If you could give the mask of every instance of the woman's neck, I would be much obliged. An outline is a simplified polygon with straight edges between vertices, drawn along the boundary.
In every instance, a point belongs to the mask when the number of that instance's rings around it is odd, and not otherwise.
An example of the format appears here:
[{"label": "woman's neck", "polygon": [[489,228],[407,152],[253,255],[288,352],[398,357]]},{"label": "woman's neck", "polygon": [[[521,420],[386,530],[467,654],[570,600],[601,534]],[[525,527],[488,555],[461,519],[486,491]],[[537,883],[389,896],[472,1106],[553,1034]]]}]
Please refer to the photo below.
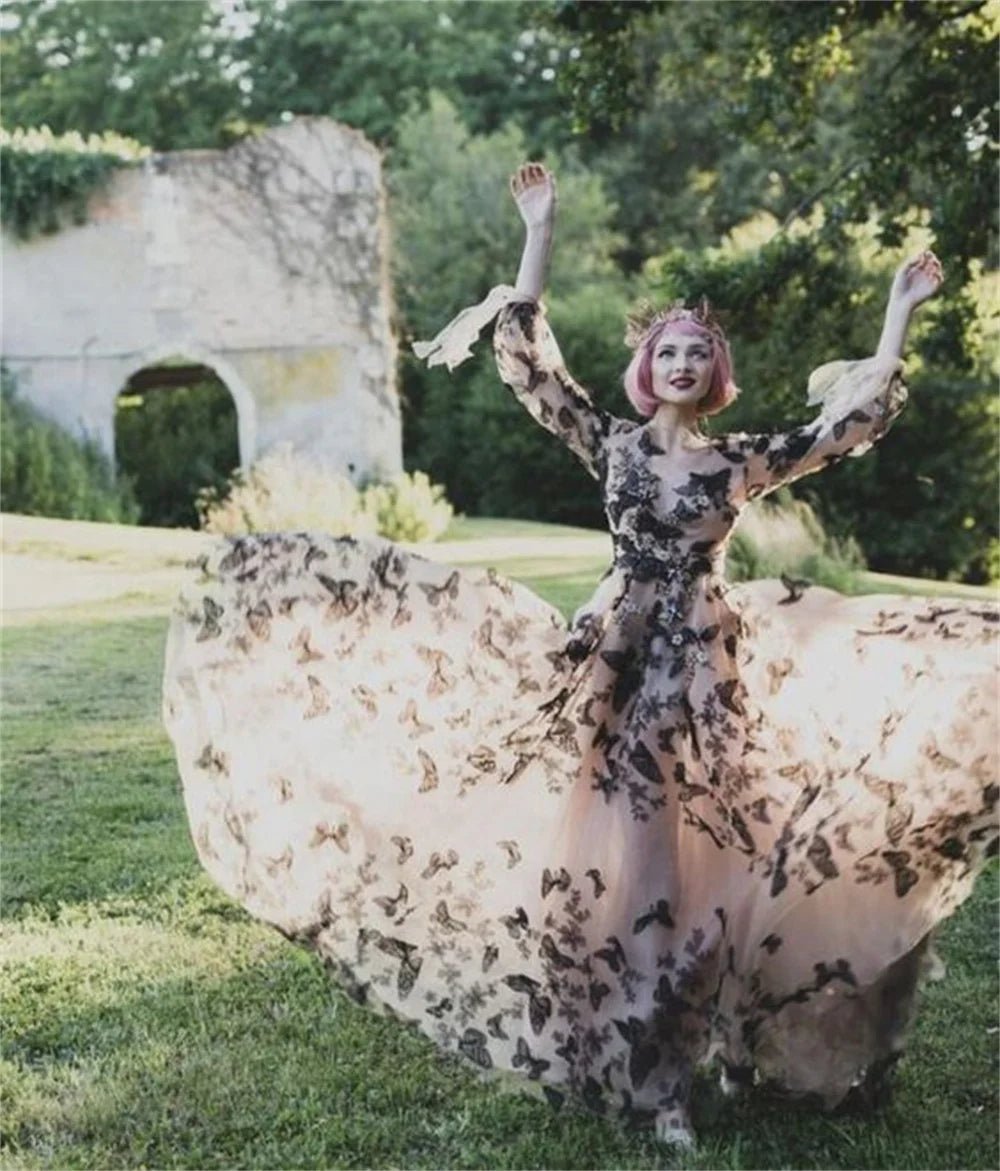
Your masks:
[{"label": "woman's neck", "polygon": [[667,402],[662,402],[657,408],[648,425],[651,432],[655,435],[658,445],[666,451],[704,446],[704,436],[700,429],[698,416],[695,408]]}]

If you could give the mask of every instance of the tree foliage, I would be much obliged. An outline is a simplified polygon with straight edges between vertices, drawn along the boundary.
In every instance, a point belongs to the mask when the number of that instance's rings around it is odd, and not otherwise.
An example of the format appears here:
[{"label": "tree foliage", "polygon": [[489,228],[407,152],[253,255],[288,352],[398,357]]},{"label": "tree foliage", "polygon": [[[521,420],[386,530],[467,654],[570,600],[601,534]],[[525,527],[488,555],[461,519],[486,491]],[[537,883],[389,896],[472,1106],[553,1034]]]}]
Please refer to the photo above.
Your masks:
[{"label": "tree foliage", "polygon": [[76,130],[84,134],[117,131],[158,150],[219,145],[225,125],[242,114],[238,42],[228,37],[223,7],[202,0],[168,3],[140,0],[90,0],[85,4],[27,0],[4,10],[17,26],[8,29],[0,42],[0,59],[4,80],[4,122],[9,126],[35,127],[45,125],[58,133]]},{"label": "tree foliage", "polygon": [[226,486],[227,477],[239,464],[236,409],[228,391],[219,379],[171,389],[156,389],[140,394],[120,395],[114,424],[117,467],[134,481],[143,525],[198,528],[197,496],[206,489],[220,491]]},{"label": "tree foliage", "polygon": [[158,150],[218,146],[251,129],[293,115],[326,115],[357,127],[382,146],[395,142],[398,121],[412,108],[426,108],[431,92],[440,91],[460,103],[471,130],[488,133],[514,116],[530,131],[529,140],[535,148],[570,137],[555,89],[556,70],[564,51],[533,3],[468,4],[458,0],[378,0],[296,0],[239,0],[227,6],[205,0],[88,0],[87,4],[24,0],[11,11],[17,25],[6,33],[2,46],[6,124],[88,132],[114,130],[136,138]]},{"label": "tree foliage", "polygon": [[715,134],[756,145],[768,159],[772,207],[783,219],[809,212],[820,199],[831,228],[845,222],[864,222],[876,211],[883,245],[898,245],[916,209],[926,209],[937,245],[953,265],[996,253],[995,167],[998,108],[996,73],[998,20],[987,0],[938,0],[934,2],[839,0],[835,3],[637,4],[612,1],[602,4],[562,3],[555,10],[554,22],[577,40],[581,55],[566,68],[564,84],[582,124],[626,132],[660,91],[701,104]]},{"label": "tree foliage", "polygon": [[315,0],[279,5],[269,0],[248,0],[247,10],[255,23],[253,36],[243,47],[251,90],[246,114],[251,120],[272,121],[277,111],[305,114],[326,114],[358,127],[379,144],[394,144],[402,118],[413,110],[427,110],[432,92],[442,94],[461,105],[463,120],[473,133],[490,133],[515,118],[536,147],[567,139],[568,129],[559,115],[554,69],[563,54],[554,32],[539,22],[538,6],[530,3],[467,3],[462,0],[434,0],[418,4],[403,0],[343,0],[335,4]]}]

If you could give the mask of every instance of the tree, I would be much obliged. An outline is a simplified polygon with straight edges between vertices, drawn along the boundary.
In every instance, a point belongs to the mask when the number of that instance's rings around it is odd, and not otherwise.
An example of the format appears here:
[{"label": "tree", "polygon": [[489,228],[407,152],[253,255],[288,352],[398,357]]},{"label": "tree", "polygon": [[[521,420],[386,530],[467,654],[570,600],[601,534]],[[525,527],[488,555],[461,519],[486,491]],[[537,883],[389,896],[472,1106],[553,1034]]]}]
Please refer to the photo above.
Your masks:
[{"label": "tree", "polygon": [[392,145],[400,119],[412,108],[426,108],[431,91],[440,91],[460,103],[469,126],[476,132],[491,132],[513,117],[532,129],[528,142],[535,150],[571,137],[554,81],[562,52],[554,32],[540,24],[537,6],[531,3],[469,4],[454,0],[401,1],[238,0],[227,6],[208,0],[92,0],[86,3],[28,0],[5,11],[6,29],[2,44],[6,123],[90,133],[116,129],[158,150],[220,146],[257,125],[270,125],[289,115],[325,115],[355,126],[380,145]]},{"label": "tree", "polygon": [[115,130],[159,150],[219,145],[225,124],[240,115],[242,98],[235,42],[221,7],[202,0],[172,3],[138,0],[92,0],[84,5],[53,0],[27,0],[4,10],[6,29],[0,46],[4,91],[4,122],[9,126],[48,126],[57,133],[76,130],[86,134]]},{"label": "tree", "polygon": [[490,133],[513,119],[525,128],[533,145],[552,145],[569,137],[555,84],[556,68],[562,54],[555,33],[540,24],[538,6],[532,3],[472,4],[454,0],[414,3],[403,0],[343,0],[335,4],[314,0],[285,4],[264,0],[248,0],[247,11],[254,22],[254,36],[242,44],[251,89],[247,117],[269,123],[282,112],[329,115],[359,128],[380,145],[393,144],[400,121],[410,110],[427,109],[431,92],[442,93],[461,107],[464,121],[473,133]]},{"label": "tree", "polygon": [[[708,295],[727,315],[749,394],[724,422],[762,429],[802,420],[800,381],[812,363],[872,351],[887,274],[907,236],[919,235],[942,253],[948,277],[943,294],[914,331],[914,399],[882,451],[797,486],[836,531],[857,534],[877,568],[983,579],[997,501],[995,373],[977,332],[982,318],[972,291],[996,261],[996,10],[980,0],[741,4],[609,3],[563,3],[553,10],[554,22],[577,49],[561,78],[581,125],[613,143],[601,168],[621,198],[621,178],[630,177],[630,266],[646,263],[651,291],[664,297]],[[765,212],[777,217],[751,250],[739,257],[704,246],[746,220],[766,222]]]},{"label": "tree", "polygon": [[934,2],[843,0],[833,3],[617,3],[565,3],[557,5],[552,19],[579,50],[563,71],[563,85],[583,126],[627,131],[661,91],[701,105],[717,134],[759,147],[768,157],[772,206],[782,220],[805,215],[821,200],[831,234],[845,222],[860,223],[877,214],[881,243],[898,245],[914,215],[923,209],[942,254],[966,269],[974,257],[996,258],[995,156],[998,109],[996,80],[997,16],[985,0],[938,0]]}]

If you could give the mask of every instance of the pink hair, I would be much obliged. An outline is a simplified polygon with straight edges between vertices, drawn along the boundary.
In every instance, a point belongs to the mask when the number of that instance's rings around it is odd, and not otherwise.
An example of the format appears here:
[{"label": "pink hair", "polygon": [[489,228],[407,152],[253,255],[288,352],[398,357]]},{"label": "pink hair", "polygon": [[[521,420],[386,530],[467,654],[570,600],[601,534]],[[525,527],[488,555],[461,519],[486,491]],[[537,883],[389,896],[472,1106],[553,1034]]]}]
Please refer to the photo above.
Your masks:
[{"label": "pink hair", "polygon": [[713,368],[708,390],[698,405],[698,415],[711,415],[719,412],[735,399],[739,391],[733,380],[732,361],[728,343],[722,335],[710,332],[688,317],[677,316],[658,322],[640,343],[624,375],[624,385],[628,398],[640,415],[650,418],[661,403],[652,392],[652,364],[654,351],[661,335],[669,328],[681,333],[700,336],[710,345],[713,356]]}]

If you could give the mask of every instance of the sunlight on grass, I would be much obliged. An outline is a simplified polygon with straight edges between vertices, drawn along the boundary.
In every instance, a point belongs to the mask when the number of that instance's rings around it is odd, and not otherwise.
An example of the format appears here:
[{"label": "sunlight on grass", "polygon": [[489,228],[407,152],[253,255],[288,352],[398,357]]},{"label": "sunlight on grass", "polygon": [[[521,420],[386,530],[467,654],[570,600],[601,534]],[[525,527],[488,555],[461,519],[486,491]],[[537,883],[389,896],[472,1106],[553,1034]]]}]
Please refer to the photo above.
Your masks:
[{"label": "sunlight on grass", "polygon": [[444,541],[477,540],[492,538],[536,538],[543,539],[602,535],[604,531],[545,522],[514,519],[471,517],[460,516],[453,520],[443,536]]}]

